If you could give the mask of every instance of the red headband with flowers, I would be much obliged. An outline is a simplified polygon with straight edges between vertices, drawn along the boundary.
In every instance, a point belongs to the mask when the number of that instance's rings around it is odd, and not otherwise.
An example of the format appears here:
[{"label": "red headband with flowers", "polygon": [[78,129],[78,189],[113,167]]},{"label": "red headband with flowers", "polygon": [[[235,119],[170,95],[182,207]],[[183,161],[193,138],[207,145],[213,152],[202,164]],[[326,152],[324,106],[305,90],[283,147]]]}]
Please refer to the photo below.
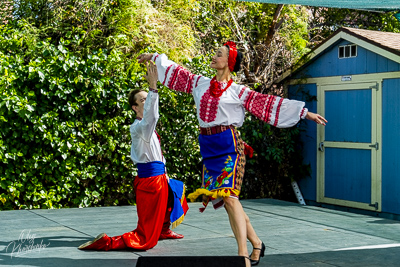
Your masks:
[{"label": "red headband with flowers", "polygon": [[236,43],[231,41],[224,43],[224,46],[228,46],[229,48],[229,50],[228,65],[231,72],[233,71],[236,63],[237,52]]}]

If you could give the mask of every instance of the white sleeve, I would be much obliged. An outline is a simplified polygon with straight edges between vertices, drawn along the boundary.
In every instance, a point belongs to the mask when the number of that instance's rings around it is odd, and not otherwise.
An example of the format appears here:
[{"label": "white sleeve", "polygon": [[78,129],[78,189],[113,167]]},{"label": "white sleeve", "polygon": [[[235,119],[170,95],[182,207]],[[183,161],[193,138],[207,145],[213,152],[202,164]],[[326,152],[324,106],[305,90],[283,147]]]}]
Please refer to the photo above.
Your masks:
[{"label": "white sleeve", "polygon": [[147,142],[150,142],[151,137],[155,130],[157,122],[159,118],[159,94],[155,92],[151,91],[148,94],[144,107],[144,111],[142,120],[137,124],[133,127],[132,131],[135,133]]}]

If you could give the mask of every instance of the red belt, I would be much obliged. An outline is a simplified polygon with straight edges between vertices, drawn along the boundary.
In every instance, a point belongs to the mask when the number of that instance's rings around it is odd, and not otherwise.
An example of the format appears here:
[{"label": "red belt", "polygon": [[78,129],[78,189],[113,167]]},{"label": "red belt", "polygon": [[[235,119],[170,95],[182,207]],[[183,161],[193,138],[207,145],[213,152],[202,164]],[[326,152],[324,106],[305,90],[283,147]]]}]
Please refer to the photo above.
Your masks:
[{"label": "red belt", "polygon": [[200,133],[203,135],[211,135],[221,133],[229,129],[233,129],[236,128],[232,125],[217,125],[217,126],[206,128],[204,128],[200,127]]}]

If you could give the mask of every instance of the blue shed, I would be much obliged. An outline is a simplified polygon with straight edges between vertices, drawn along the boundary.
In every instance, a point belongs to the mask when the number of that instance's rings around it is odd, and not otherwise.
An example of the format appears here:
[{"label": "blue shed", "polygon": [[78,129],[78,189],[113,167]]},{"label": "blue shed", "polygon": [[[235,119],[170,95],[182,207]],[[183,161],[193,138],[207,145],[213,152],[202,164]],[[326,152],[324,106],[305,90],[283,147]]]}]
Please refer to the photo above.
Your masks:
[{"label": "blue shed", "polygon": [[376,214],[387,214],[395,218],[400,218],[400,34],[376,31],[347,28],[341,28],[333,34],[311,52],[306,63],[294,70],[285,73],[284,77],[290,98],[306,101],[309,109],[322,115],[329,121],[325,127],[304,120],[301,125],[304,129],[301,135],[303,146],[304,163],[311,165],[312,177],[299,180],[299,186],[305,200],[314,204],[338,207],[345,207],[376,212]]}]

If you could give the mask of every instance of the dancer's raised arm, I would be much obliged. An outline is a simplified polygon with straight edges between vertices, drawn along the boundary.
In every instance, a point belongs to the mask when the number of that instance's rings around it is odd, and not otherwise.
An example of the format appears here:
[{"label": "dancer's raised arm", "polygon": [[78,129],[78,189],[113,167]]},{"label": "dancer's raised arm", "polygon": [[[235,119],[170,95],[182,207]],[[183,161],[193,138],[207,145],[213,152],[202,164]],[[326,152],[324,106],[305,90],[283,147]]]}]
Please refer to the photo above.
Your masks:
[{"label": "dancer's raised arm", "polygon": [[140,122],[131,127],[131,133],[138,136],[144,140],[144,141],[149,142],[155,130],[159,116],[159,97],[157,87],[157,68],[153,62],[146,62],[147,71],[145,77],[149,84],[150,89],[148,94],[143,91],[138,93],[134,96],[136,101],[132,107],[133,110],[135,111]]},{"label": "dancer's raised arm", "polygon": [[157,54],[159,53],[150,54],[146,53],[138,56],[138,62],[141,63],[152,60],[156,64],[158,72],[158,79],[162,84],[170,89],[177,91],[192,94],[193,90],[199,83],[202,76],[193,74],[188,70],[173,61],[169,60],[165,54]]}]

